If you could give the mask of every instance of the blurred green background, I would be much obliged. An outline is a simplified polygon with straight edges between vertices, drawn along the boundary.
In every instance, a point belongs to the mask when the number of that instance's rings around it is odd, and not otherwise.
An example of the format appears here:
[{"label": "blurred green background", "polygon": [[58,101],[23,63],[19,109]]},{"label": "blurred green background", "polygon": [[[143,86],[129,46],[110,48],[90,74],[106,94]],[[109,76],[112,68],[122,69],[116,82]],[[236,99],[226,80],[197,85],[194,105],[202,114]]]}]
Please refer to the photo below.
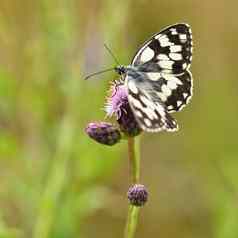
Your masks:
[{"label": "blurred green background", "polygon": [[82,77],[86,74],[102,69],[113,66],[114,62],[102,46],[106,42],[122,63],[128,64],[139,45],[150,36],[164,27],[179,22],[188,22],[192,27],[195,47],[192,68],[194,79],[194,96],[189,106],[175,115],[180,125],[180,132],[173,133],[144,134],[142,138],[142,181],[150,191],[149,203],[141,210],[137,237],[190,238],[238,238],[238,141],[238,65],[238,34],[237,1],[159,0],[116,1],[110,0],[58,0],[0,0],[0,238],[46,238],[91,237],[116,238],[122,237],[127,213],[127,203],[126,194],[129,184],[127,155],[125,142],[113,147],[106,147],[95,143],[85,135],[84,129],[88,122],[102,120],[105,116],[102,110],[110,81],[118,77],[113,73],[107,73],[85,82]]}]

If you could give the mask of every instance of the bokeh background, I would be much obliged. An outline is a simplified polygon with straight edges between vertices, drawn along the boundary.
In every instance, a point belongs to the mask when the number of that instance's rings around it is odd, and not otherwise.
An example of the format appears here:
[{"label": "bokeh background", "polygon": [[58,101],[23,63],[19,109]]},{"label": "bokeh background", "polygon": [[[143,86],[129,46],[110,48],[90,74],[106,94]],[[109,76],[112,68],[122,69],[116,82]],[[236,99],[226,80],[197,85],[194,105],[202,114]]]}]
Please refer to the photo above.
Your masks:
[{"label": "bokeh background", "polygon": [[121,63],[128,64],[136,50],[147,38],[165,26],[179,22],[188,22],[192,27],[195,47],[192,68],[194,79],[194,96],[189,106],[175,115],[181,128],[178,133],[143,134],[141,143],[142,163],[142,183],[146,185],[150,193],[149,201],[140,213],[139,225],[136,237],[191,238],[238,238],[238,144],[237,140],[238,130],[238,34],[237,1],[165,0],[123,0],[119,1],[107,0],[0,0],[0,238],[52,238],[91,237],[116,238],[122,237],[127,214],[127,203],[126,194],[129,184],[126,141],[111,148],[95,143],[86,136],[84,129],[88,122],[103,120],[105,115],[102,109],[110,82],[118,77],[113,72],[99,76],[87,81],[82,80],[86,74],[116,65],[103,47],[103,43],[107,43]]}]

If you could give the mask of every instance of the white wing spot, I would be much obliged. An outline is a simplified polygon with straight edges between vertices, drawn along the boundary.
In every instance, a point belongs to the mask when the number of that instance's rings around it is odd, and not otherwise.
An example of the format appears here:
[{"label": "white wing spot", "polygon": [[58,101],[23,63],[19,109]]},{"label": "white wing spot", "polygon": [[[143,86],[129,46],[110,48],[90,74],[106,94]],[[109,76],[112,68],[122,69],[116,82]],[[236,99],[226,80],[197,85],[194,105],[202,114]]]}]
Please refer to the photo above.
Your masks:
[{"label": "white wing spot", "polygon": [[182,50],[182,46],[180,45],[171,45],[170,47],[170,51],[174,53],[177,52],[181,52]]},{"label": "white wing spot", "polygon": [[172,35],[177,35],[178,33],[176,29],[177,28],[171,28],[170,30]]},{"label": "white wing spot", "polygon": [[168,88],[165,84],[163,85],[162,85],[161,89],[162,91],[167,97],[171,95],[172,93],[172,92],[169,87]]},{"label": "white wing spot", "polygon": [[136,113],[136,116],[142,118],[143,116],[141,112],[137,110],[135,113]]},{"label": "white wing spot", "polygon": [[152,120],[154,119],[158,119],[158,117],[154,110],[150,109],[152,108],[146,107],[148,108],[144,108],[143,110],[148,117]]},{"label": "white wing spot", "polygon": [[186,69],[187,65],[186,63],[183,63],[182,67],[184,68],[182,69]]},{"label": "white wing spot", "polygon": [[142,62],[146,62],[150,60],[154,57],[154,51],[148,47],[146,48],[145,48],[141,55],[141,60]]},{"label": "white wing spot", "polygon": [[148,107],[152,109],[155,109],[155,107],[154,103],[144,96],[142,95],[140,95],[140,100]]},{"label": "white wing spot", "polygon": [[189,95],[187,93],[183,93],[183,97],[185,98]]},{"label": "white wing spot", "polygon": [[160,60],[169,60],[169,57],[165,54],[158,54],[157,59]]},{"label": "white wing spot", "polygon": [[165,102],[167,100],[167,96],[161,92],[157,92],[157,94],[162,101]]},{"label": "white wing spot", "polygon": [[170,110],[172,110],[174,108],[173,105],[169,105],[167,108]]},{"label": "white wing spot", "polygon": [[158,39],[161,46],[162,47],[173,46],[174,44],[174,43],[170,41],[168,37],[165,35],[163,36]]},{"label": "white wing spot", "polygon": [[162,68],[168,69],[172,69],[172,66],[174,62],[172,61],[170,61],[166,60],[165,62],[165,60],[163,61],[158,62],[159,66]]},{"label": "white wing spot", "polygon": [[169,80],[167,83],[167,87],[171,89],[172,90],[176,89],[178,87],[176,81],[172,80]]},{"label": "white wing spot", "polygon": [[158,81],[160,77],[160,73],[154,72],[148,72],[150,73],[146,73],[147,77],[151,80],[154,81]]},{"label": "white wing spot", "polygon": [[178,53],[171,53],[170,52],[169,57],[173,60],[179,61],[177,60],[182,60],[182,54]]},{"label": "white wing spot", "polygon": [[164,35],[159,34],[155,36],[155,39],[158,39],[164,37],[166,36]]},{"label": "white wing spot", "polygon": [[177,105],[178,107],[184,102],[181,101],[177,101]]},{"label": "white wing spot", "polygon": [[157,108],[156,109],[163,118],[165,115],[165,111],[163,106],[158,103],[156,103]]},{"label": "white wing spot", "polygon": [[146,118],[145,117],[144,122],[146,125],[146,126],[151,127],[152,124],[150,120]]},{"label": "white wing spot", "polygon": [[162,75],[164,79],[165,77],[165,80],[169,81],[173,81],[178,85],[183,85],[182,81],[175,76],[171,75],[164,74]]},{"label": "white wing spot", "polygon": [[187,41],[187,37],[186,34],[179,34],[180,41],[183,43],[185,43]]},{"label": "white wing spot", "polygon": [[128,100],[132,103],[134,107],[139,108],[143,108],[142,104],[136,99],[134,98],[130,95],[128,96]]},{"label": "white wing spot", "polygon": [[132,93],[137,94],[138,94],[138,89],[133,81],[128,81],[128,87],[131,92],[132,90]]}]

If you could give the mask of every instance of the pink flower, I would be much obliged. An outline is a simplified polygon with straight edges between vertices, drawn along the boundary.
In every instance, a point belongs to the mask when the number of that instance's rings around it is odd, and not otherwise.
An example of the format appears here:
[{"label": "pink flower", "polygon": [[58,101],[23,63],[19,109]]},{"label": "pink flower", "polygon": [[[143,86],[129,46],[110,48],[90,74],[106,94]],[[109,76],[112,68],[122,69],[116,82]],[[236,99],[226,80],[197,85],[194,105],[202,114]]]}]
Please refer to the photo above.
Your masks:
[{"label": "pink flower", "polygon": [[128,97],[127,89],[125,85],[124,81],[120,80],[121,81],[115,81],[112,85],[110,89],[110,95],[107,99],[105,110],[107,114],[107,116],[110,116],[115,115],[118,123],[122,132],[126,134],[128,136],[136,136],[140,134],[141,130],[137,122],[131,109],[129,104]]}]

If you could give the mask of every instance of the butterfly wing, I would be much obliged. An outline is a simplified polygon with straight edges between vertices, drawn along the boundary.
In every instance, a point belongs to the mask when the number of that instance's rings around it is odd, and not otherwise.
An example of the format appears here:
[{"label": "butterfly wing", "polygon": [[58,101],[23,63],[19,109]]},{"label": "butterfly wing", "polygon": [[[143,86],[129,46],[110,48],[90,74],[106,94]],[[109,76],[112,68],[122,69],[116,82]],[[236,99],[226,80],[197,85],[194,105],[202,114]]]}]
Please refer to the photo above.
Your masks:
[{"label": "butterfly wing", "polygon": [[151,84],[149,80],[145,80],[146,74],[136,71],[131,70],[127,74],[125,80],[127,85],[128,91],[128,99],[132,110],[139,125],[144,131],[153,132],[157,132],[162,130],[173,131],[177,131],[178,127],[176,120],[169,114],[165,105],[157,93],[157,85],[152,83]]},{"label": "butterfly wing", "polygon": [[131,65],[138,67],[141,71],[145,71],[160,72],[174,74],[180,74],[190,67],[191,62],[192,58],[192,37],[191,28],[186,24],[176,24],[166,28],[160,32],[151,37],[138,51],[133,58]]},{"label": "butterfly wing", "polygon": [[192,93],[193,87],[192,82],[193,82],[192,78],[192,74],[188,70],[183,73],[184,74],[178,75],[165,75],[165,73],[162,77],[166,80],[166,85],[171,91],[171,93],[167,96],[165,101],[164,102],[167,108],[168,112],[174,112],[182,110],[190,101],[193,91]]},{"label": "butterfly wing", "polygon": [[[172,112],[179,111],[186,105],[187,105],[190,100],[192,96],[192,77],[191,73],[187,70],[183,74],[177,75],[168,74],[156,72],[143,72],[144,78],[145,81],[149,81],[147,83],[152,85],[153,89],[157,92],[156,93],[160,98],[166,107],[168,112]],[[142,83],[140,86],[143,87]]]},{"label": "butterfly wing", "polygon": [[156,132],[162,130],[174,131],[178,129],[177,121],[168,113],[181,110],[188,102],[192,95],[192,76],[188,69],[189,69],[192,58],[192,36],[190,27],[186,24],[177,24],[167,28],[156,34],[141,47],[134,57],[132,63],[132,67],[127,68],[126,78],[126,82],[128,90],[128,99],[133,112],[138,123],[143,130],[151,132]]}]

